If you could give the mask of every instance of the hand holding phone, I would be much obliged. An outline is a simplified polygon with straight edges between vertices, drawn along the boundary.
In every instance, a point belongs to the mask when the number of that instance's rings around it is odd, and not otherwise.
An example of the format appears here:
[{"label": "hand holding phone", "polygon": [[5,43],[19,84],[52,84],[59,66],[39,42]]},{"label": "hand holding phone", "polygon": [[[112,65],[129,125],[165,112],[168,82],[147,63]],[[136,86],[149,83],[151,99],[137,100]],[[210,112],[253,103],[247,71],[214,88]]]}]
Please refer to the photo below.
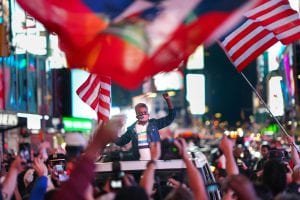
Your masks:
[{"label": "hand holding phone", "polygon": [[20,143],[19,146],[19,155],[22,159],[26,161],[27,165],[29,163],[31,163],[31,148],[29,143]]}]

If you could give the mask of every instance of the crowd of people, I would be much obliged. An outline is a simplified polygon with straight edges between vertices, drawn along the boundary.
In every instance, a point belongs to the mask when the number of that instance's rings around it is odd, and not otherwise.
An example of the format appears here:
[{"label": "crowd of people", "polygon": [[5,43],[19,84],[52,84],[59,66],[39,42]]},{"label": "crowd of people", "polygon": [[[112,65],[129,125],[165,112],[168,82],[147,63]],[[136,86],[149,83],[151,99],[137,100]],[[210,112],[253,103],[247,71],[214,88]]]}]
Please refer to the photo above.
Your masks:
[{"label": "crowd of people", "polygon": [[[116,118],[99,125],[94,131],[92,139],[89,143],[84,142],[73,134],[67,135],[66,139],[73,140],[73,146],[70,142],[65,148],[54,151],[49,151],[49,145],[41,144],[39,149],[32,157],[30,163],[23,154],[7,160],[14,160],[6,166],[7,172],[2,174],[1,191],[0,199],[28,199],[32,200],[53,199],[73,200],[77,199],[88,200],[97,199],[104,200],[113,199],[117,200],[126,199],[134,200],[153,199],[181,200],[188,199],[205,200],[210,198],[205,180],[188,152],[188,147],[190,143],[183,138],[176,138],[173,143],[176,147],[178,156],[185,165],[186,180],[171,177],[167,180],[170,191],[162,196],[157,194],[157,185],[156,174],[157,161],[162,157],[162,144],[160,140],[158,130],[168,125],[174,119],[175,113],[169,97],[164,94],[164,99],[168,102],[169,114],[161,119],[150,119],[146,105],[140,103],[136,108],[137,122],[129,128],[123,136],[119,137],[119,132],[124,124],[123,118]],[[293,137],[288,135],[285,138],[285,144],[290,148],[282,150],[280,146],[260,143],[261,156],[260,160],[254,160],[246,147],[241,140],[232,139],[224,135],[218,145],[221,153],[216,161],[215,180],[219,188],[221,199],[268,200],[300,199],[300,162],[299,153]],[[107,178],[101,186],[95,179],[95,162],[104,151],[108,143],[115,143],[120,146],[127,143],[131,140],[137,144],[133,145],[137,160],[148,160],[145,169],[138,178],[132,174],[124,173],[116,178],[121,179],[121,185],[113,186],[116,177],[112,176]]]},{"label": "crowd of people", "polygon": [[[161,145],[160,141],[150,143],[150,159],[145,170],[142,174],[140,179],[136,180],[131,174],[125,174],[122,178],[124,183],[122,187],[116,190],[110,187],[108,179],[105,185],[101,188],[94,184],[95,174],[95,161],[103,151],[106,145],[117,140],[119,131],[123,123],[121,119],[116,119],[108,122],[104,125],[99,126],[95,131],[93,139],[80,154],[73,155],[72,159],[68,159],[66,154],[56,152],[48,156],[42,144],[38,155],[35,155],[31,166],[25,164],[26,161],[21,157],[17,156],[10,166],[8,171],[4,176],[1,189],[2,199],[29,199],[33,200],[44,199],[149,199],[154,198],[156,190],[154,190],[156,162],[161,156]],[[219,143],[219,147],[223,154],[224,165],[219,164],[219,170],[223,169],[225,173],[215,174],[216,181],[219,182],[222,199],[264,199],[268,200],[275,199],[300,199],[300,160],[293,136],[286,136],[286,144],[290,145],[290,152],[285,153],[280,149],[265,144],[261,146],[261,150],[262,156],[253,167],[248,167],[241,153],[237,153],[239,147],[234,143],[236,141],[224,136]],[[177,138],[174,143],[178,150],[180,156],[186,167],[187,183],[180,183],[179,180],[170,180],[173,190],[163,197],[165,199],[209,199],[203,177],[190,158],[187,151],[187,142],[182,138]]]}]

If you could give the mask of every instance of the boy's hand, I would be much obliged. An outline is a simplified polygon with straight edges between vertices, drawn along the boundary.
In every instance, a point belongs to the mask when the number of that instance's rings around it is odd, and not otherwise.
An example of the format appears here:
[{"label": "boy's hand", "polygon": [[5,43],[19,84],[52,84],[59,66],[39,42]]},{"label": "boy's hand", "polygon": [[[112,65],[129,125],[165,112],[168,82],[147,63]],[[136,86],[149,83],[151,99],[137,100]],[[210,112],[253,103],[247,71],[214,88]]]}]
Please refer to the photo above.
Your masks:
[{"label": "boy's hand", "polygon": [[170,97],[168,93],[163,93],[163,97],[165,100],[169,100],[170,98]]},{"label": "boy's hand", "polygon": [[151,160],[158,160],[160,158],[161,152],[161,143],[159,142],[153,142],[150,144]]},{"label": "boy's hand", "polygon": [[46,166],[43,161],[44,160],[39,157],[35,157],[33,163],[33,167],[40,178],[40,176],[46,176],[48,175],[48,171]]}]

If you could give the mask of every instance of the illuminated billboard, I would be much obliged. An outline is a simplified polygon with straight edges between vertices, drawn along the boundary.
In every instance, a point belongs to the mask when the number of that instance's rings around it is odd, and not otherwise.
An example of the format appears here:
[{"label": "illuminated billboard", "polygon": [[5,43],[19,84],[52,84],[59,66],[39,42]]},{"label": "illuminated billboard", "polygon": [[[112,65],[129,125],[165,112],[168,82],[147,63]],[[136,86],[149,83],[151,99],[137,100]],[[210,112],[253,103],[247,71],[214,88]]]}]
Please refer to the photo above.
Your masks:
[{"label": "illuminated billboard", "polygon": [[200,115],[205,113],[205,76],[202,74],[187,74],[187,75],[186,98],[190,105],[190,110],[192,114],[196,115]]},{"label": "illuminated billboard", "polygon": [[188,70],[199,69],[203,69],[204,67],[204,48],[201,44],[194,52],[193,54],[189,56],[187,64],[187,68]]},{"label": "illuminated billboard", "polygon": [[11,16],[12,44],[15,48],[16,54],[23,54],[27,52],[37,55],[46,55],[47,53],[46,29],[38,22],[21,8],[14,0],[11,4]]},{"label": "illuminated billboard", "polygon": [[284,114],[284,103],[282,90],[281,85],[282,77],[280,76],[274,76],[270,78],[268,82],[268,105],[271,111],[274,116],[283,116]]},{"label": "illuminated billboard", "polygon": [[154,76],[154,84],[156,88],[157,91],[176,90],[181,90],[183,87],[183,74],[179,71],[170,71],[172,72],[164,73],[160,73]]}]

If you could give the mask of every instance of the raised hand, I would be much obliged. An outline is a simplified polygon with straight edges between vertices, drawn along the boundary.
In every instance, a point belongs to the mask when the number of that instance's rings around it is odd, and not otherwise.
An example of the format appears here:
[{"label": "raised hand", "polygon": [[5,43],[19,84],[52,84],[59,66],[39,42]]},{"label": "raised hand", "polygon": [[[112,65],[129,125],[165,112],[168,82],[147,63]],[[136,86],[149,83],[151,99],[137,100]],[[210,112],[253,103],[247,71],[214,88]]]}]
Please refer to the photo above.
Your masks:
[{"label": "raised hand", "polygon": [[223,153],[227,155],[227,154],[231,154],[233,152],[233,148],[234,144],[232,140],[231,140],[226,136],[224,135],[219,144],[219,148],[221,149]]},{"label": "raised hand", "polygon": [[33,167],[36,172],[40,178],[40,176],[46,176],[48,175],[48,171],[46,166],[43,161],[43,159],[39,157],[35,157],[33,161]]},{"label": "raised hand", "polygon": [[187,146],[186,142],[183,138],[179,138],[175,140],[174,143],[174,144],[177,148],[179,152],[179,154],[182,158],[184,160],[189,158],[187,151]]},{"label": "raised hand", "polygon": [[150,144],[151,160],[158,160],[160,158],[161,154],[161,143],[159,142],[153,142]]},{"label": "raised hand", "polygon": [[13,161],[10,168],[17,170],[18,173],[22,172],[25,168],[26,165],[23,164],[26,163],[26,160],[25,160],[19,156],[16,156],[15,160]]},{"label": "raised hand", "polygon": [[108,121],[104,123],[99,125],[96,129],[94,133],[94,136],[92,140],[88,145],[85,152],[87,156],[88,156],[92,159],[96,159],[98,155],[99,151],[103,151],[103,150],[108,143],[113,142],[118,138],[118,134],[125,122],[125,120],[121,118],[116,118]]},{"label": "raised hand", "polygon": [[287,135],[286,134],[286,138],[285,136],[287,142],[289,143],[287,144],[293,145],[295,141],[293,136]]},{"label": "raised hand", "polygon": [[168,93],[163,93],[163,95],[162,95],[165,100],[171,99],[170,98],[170,97]]}]

